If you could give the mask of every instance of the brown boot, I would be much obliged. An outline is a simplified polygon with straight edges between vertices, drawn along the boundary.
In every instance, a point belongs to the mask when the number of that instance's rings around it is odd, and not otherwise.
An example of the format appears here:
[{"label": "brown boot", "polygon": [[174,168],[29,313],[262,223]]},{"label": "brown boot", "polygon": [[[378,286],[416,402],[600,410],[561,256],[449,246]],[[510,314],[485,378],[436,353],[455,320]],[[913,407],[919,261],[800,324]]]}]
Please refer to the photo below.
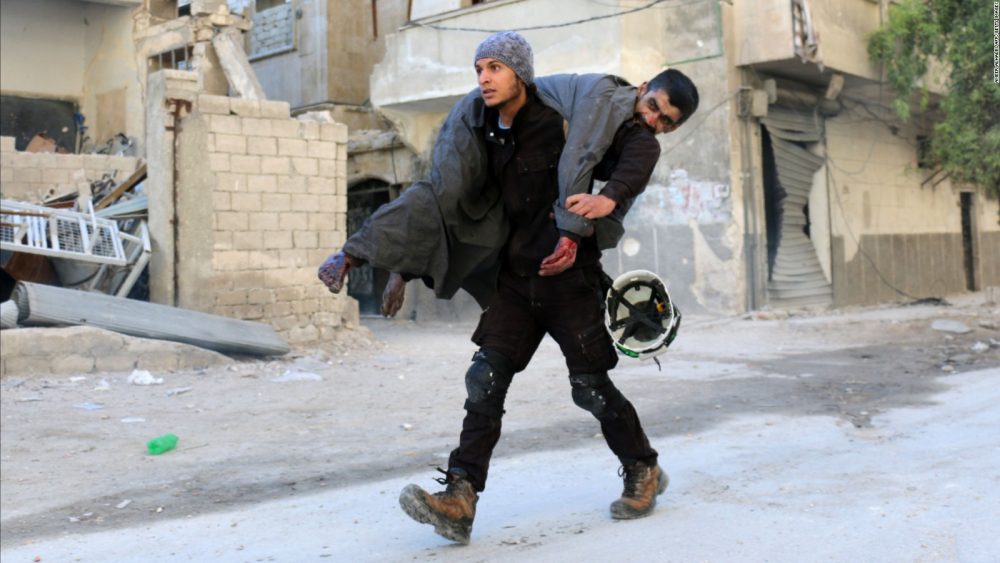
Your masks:
[{"label": "brown boot", "polygon": [[364,264],[364,260],[352,256],[343,251],[338,252],[329,256],[320,267],[318,273],[318,277],[328,288],[333,293],[339,293],[343,287],[345,278],[350,269]]},{"label": "brown boot", "polygon": [[638,462],[629,466],[623,466],[620,473],[624,478],[624,490],[620,499],[613,502],[610,507],[612,517],[616,519],[632,519],[642,517],[651,513],[656,503],[656,497],[665,491],[669,482],[667,474],[657,465],[650,466],[642,462]]},{"label": "brown boot", "polygon": [[447,485],[444,491],[431,494],[415,484],[407,485],[400,494],[399,502],[405,513],[418,522],[433,525],[436,533],[450,540],[463,544],[468,544],[474,518],[478,496],[462,469],[452,468],[443,479],[437,479],[443,484]]}]

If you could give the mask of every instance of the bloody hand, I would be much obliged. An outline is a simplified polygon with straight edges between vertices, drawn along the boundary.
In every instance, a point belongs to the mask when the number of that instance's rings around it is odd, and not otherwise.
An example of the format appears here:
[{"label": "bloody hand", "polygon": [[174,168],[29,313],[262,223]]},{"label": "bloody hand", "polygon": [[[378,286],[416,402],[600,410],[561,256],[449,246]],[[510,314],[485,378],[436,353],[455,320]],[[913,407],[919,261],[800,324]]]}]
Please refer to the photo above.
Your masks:
[{"label": "bloody hand", "polygon": [[345,277],[350,268],[355,265],[351,257],[342,250],[328,257],[326,261],[320,266],[318,273],[319,278],[332,293],[339,293],[343,286]]},{"label": "bloody hand", "polygon": [[571,267],[575,262],[578,246],[576,242],[565,236],[561,236],[553,253],[546,257],[541,263],[539,274],[541,276],[552,276],[563,272]]}]

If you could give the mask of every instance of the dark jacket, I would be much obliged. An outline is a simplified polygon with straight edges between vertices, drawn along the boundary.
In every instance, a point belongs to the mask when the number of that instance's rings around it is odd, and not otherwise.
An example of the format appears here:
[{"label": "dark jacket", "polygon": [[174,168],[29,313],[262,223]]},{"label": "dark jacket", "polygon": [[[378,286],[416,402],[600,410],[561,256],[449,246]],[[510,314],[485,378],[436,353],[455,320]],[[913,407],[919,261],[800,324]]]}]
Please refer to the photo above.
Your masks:
[{"label": "dark jacket", "polygon": [[537,275],[542,259],[553,251],[559,236],[552,214],[553,205],[558,197],[558,163],[564,144],[563,119],[558,113],[542,104],[534,94],[529,94],[527,102],[517,113],[508,131],[497,126],[498,110],[487,108],[485,132],[488,167],[487,182],[490,190],[497,190],[501,193],[511,231],[503,252],[503,266],[520,276]]},{"label": "dark jacket", "polygon": [[[493,295],[501,251],[510,231],[500,192],[486,182],[487,168],[484,136],[485,106],[477,88],[460,100],[446,118],[433,149],[430,179],[410,185],[397,199],[379,208],[345,244],[344,250],[380,268],[426,279],[440,298],[451,298],[459,287],[466,289],[483,307]],[[637,89],[617,77],[604,75],[558,75],[536,79],[539,99],[569,122],[566,143],[558,164],[559,198],[554,210],[558,229],[585,237],[595,234],[598,248],[614,248],[623,233],[622,220],[630,205],[620,205],[611,215],[594,222],[565,210],[562,205],[570,194],[587,192],[591,187],[593,169],[607,152],[620,126],[632,117]]]}]

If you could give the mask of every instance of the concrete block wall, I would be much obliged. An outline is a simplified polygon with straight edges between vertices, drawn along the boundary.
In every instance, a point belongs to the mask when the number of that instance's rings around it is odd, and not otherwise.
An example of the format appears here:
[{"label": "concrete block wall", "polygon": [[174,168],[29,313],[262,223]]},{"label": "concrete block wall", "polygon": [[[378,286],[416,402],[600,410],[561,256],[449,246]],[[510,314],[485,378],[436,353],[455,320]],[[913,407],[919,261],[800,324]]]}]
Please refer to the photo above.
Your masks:
[{"label": "concrete block wall", "polygon": [[[211,205],[210,272],[199,270],[212,278],[200,288],[212,287],[211,300],[201,302],[214,313],[236,318],[268,322],[293,344],[326,339],[341,326],[358,326],[357,302],[345,295],[331,295],[316,277],[317,268],[329,254],[344,244],[346,236],[347,189],[346,184],[347,126],[337,123],[303,122],[289,117],[289,103],[278,101],[256,101],[201,94],[194,107],[194,113],[184,119],[180,145],[205,145],[203,163],[213,173],[207,193],[200,193],[200,205]],[[205,185],[185,183],[186,165],[181,169],[178,190],[203,192]],[[205,139],[191,139],[194,134]]]},{"label": "concrete block wall", "polygon": [[32,203],[40,203],[46,196],[76,190],[76,173],[82,170],[84,178],[88,181],[100,180],[105,174],[113,174],[116,180],[120,182],[128,178],[136,168],[139,159],[134,157],[82,154],[37,153],[22,152],[15,150],[15,137],[0,137],[0,193],[4,199],[10,199]]},{"label": "concrete block wall", "polygon": [[284,51],[294,47],[294,25],[292,3],[286,3],[254,14],[252,18],[253,26],[250,35],[250,57],[257,57]]}]

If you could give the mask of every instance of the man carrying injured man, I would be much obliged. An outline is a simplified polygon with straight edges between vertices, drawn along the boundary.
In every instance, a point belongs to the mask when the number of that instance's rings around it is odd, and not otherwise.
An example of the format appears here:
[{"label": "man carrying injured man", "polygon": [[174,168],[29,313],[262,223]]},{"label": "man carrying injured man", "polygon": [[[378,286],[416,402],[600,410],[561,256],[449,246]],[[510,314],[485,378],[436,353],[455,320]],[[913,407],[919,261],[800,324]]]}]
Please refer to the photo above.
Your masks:
[{"label": "man carrying injured man", "polygon": [[[600,75],[563,75],[534,79],[532,50],[517,33],[500,32],[481,42],[473,59],[480,87],[459,102],[446,120],[434,149],[430,183],[415,183],[397,199],[383,207],[320,268],[320,278],[334,293],[341,289],[348,269],[366,262],[398,273],[387,287],[385,301],[397,310],[405,278],[422,277],[440,297],[451,297],[459,286],[470,292],[485,310],[471,339],[479,346],[465,377],[468,399],[458,447],[451,453],[441,492],[432,494],[412,484],[401,492],[400,505],[414,520],[434,525],[436,532],[458,543],[468,543],[479,493],[485,489],[491,456],[500,436],[505,396],[515,374],[525,369],[545,334],[551,335],[565,356],[574,402],[597,418],[608,446],[623,464],[624,492],[611,506],[611,516],[621,520],[649,515],[668,481],[642,428],[634,407],[611,382],[607,372],[617,364],[617,356],[603,322],[604,294],[601,249],[614,247],[623,233],[621,219],[648,182],[660,153],[654,134],[672,132],[696,110],[699,94],[689,79],[677,70],[667,70],[636,89],[617,77]],[[598,194],[590,194],[593,179],[607,182]]]}]

